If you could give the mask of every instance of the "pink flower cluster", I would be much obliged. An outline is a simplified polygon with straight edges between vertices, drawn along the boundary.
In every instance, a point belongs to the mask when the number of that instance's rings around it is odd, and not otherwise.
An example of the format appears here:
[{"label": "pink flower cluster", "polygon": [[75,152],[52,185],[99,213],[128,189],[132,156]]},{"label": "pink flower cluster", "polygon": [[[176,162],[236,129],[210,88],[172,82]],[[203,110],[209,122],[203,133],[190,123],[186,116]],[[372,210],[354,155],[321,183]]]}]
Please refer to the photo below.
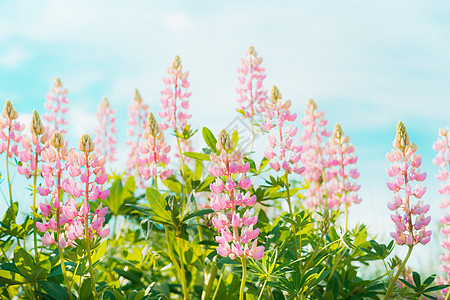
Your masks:
[{"label": "pink flower cluster", "polygon": [[48,139],[48,135],[46,134],[45,129],[36,110],[34,110],[33,113],[30,128],[31,137],[23,134],[20,144],[23,150],[19,151],[19,160],[22,162],[16,167],[19,174],[23,175],[27,178],[30,178],[39,168],[38,166],[41,153],[47,146]]},{"label": "pink flower cluster", "polygon": [[[218,213],[217,217],[213,217],[212,222],[217,229],[220,235],[215,238],[218,243],[217,252],[223,257],[238,258],[252,258],[258,260],[264,256],[264,246],[257,246],[257,238],[259,234],[259,229],[254,227],[257,222],[257,216],[252,216],[250,209],[256,202],[256,195],[250,196],[249,190],[251,186],[251,178],[244,176],[250,167],[249,163],[243,163],[243,153],[239,150],[233,152],[234,144],[226,130],[222,130],[216,146],[219,155],[211,153],[210,157],[213,164],[209,169],[211,176],[216,177],[215,182],[210,185],[212,193],[210,200],[210,205],[212,209]],[[248,208],[242,216],[237,210],[238,207],[244,208]]]},{"label": "pink flower cluster", "polygon": [[[50,194],[51,202],[46,199],[44,203],[39,204],[43,217],[43,222],[38,222],[36,228],[45,233],[42,240],[46,246],[57,242],[60,248],[64,248],[68,245],[74,246],[75,240],[82,237],[84,238],[87,231],[91,240],[96,233],[100,237],[106,237],[110,232],[109,228],[103,228],[104,217],[109,208],[101,206],[91,214],[88,200],[107,199],[110,190],[104,190],[102,185],[107,181],[104,165],[106,161],[104,157],[99,157],[93,152],[95,147],[91,138],[87,135],[82,136],[78,145],[79,152],[74,149],[68,149],[61,133],[55,132],[50,140],[48,148],[42,151],[41,155],[43,164],[41,166],[44,179],[44,186],[37,187],[40,195],[45,197]],[[76,199],[83,196],[84,200],[79,208]],[[64,203],[62,196],[62,190],[69,195]],[[56,241],[54,234],[56,232]]]},{"label": "pink flower cluster", "polygon": [[[143,103],[142,98],[136,88],[134,98],[132,102],[129,107],[129,117],[128,124],[130,125],[130,129],[128,131],[128,136],[131,138],[125,143],[129,146],[130,150],[129,156],[126,165],[128,170],[127,174],[135,176],[136,181],[140,179],[139,172],[139,147],[143,133],[146,127],[146,121],[148,113],[148,105]],[[139,185],[143,186],[142,181]]]},{"label": "pink flower cluster", "polygon": [[[429,205],[425,205],[420,200],[426,191],[426,187],[421,187],[421,183],[426,179],[426,172],[421,172],[419,168],[422,161],[421,154],[416,154],[417,146],[415,143],[411,145],[409,136],[403,123],[399,121],[395,139],[393,143],[394,149],[386,155],[387,160],[391,163],[391,167],[387,168],[386,171],[391,180],[387,184],[388,188],[395,193],[393,202],[388,203],[388,208],[396,213],[391,215],[391,218],[395,224],[396,231],[391,233],[397,244],[401,245],[405,244],[411,246],[420,243],[425,245],[431,240],[431,231],[426,231],[426,226],[430,223],[431,217],[426,215],[430,207]],[[416,204],[412,202],[414,198],[418,200]],[[413,188],[413,182],[418,182]]]},{"label": "pink flower cluster", "polygon": [[305,194],[305,204],[310,208],[316,208],[328,206],[325,192],[326,178],[324,178],[325,173],[324,173],[327,166],[327,158],[324,152],[324,150],[326,143],[324,139],[329,137],[332,133],[325,129],[327,122],[324,118],[324,111],[317,111],[317,104],[311,99],[309,99],[305,112],[304,118],[300,121],[303,126],[303,130],[299,138],[303,147],[302,151],[301,164],[305,166],[305,171],[303,175],[310,183],[310,187]]},{"label": "pink flower cluster", "polygon": [[333,135],[325,149],[325,153],[328,157],[327,165],[330,169],[326,172],[326,176],[328,195],[328,205],[330,208],[339,207],[341,204],[348,208],[353,203],[358,204],[361,202],[361,198],[355,193],[360,189],[360,185],[357,185],[355,181],[359,176],[359,174],[356,168],[351,166],[357,163],[357,156],[354,156],[355,148],[350,142],[349,136],[345,136],[339,124],[336,124]]},{"label": "pink flower cluster", "polygon": [[159,116],[165,120],[160,125],[161,130],[166,130],[169,126],[172,127],[175,132],[179,133],[183,131],[192,115],[187,112],[190,106],[188,99],[192,94],[186,91],[190,85],[187,79],[189,72],[183,73],[180,57],[177,55],[174,60],[172,66],[167,69],[169,76],[162,79],[166,87],[161,92],[162,97],[161,100],[161,112],[159,112]]},{"label": "pink flower cluster", "polygon": [[7,100],[5,104],[1,115],[0,122],[0,154],[6,151],[8,157],[11,158],[15,155],[18,155],[18,146],[21,140],[21,136],[20,134],[23,130],[25,126],[18,121],[18,114],[9,100]]},{"label": "pink flower cluster", "polygon": [[238,88],[235,90],[239,93],[238,103],[240,103],[239,111],[240,110],[244,111],[244,118],[249,118],[253,121],[255,114],[264,112],[263,102],[267,99],[267,93],[264,89],[263,82],[266,76],[264,73],[266,69],[260,65],[262,65],[262,58],[257,56],[257,54],[253,46],[250,46],[247,51],[246,58],[242,58],[240,67],[237,69],[238,73]]},{"label": "pink flower cluster", "polygon": [[[442,201],[439,205],[440,209],[445,209],[450,205],[450,201],[449,197],[450,193],[450,143],[449,128],[441,128],[439,131],[439,138],[433,145],[434,150],[438,152],[437,153],[433,161],[435,165],[441,168],[436,178],[442,182],[438,191],[443,197]],[[442,261],[440,266],[441,270],[445,275],[436,279],[437,284],[450,284],[450,213],[447,211],[444,216],[438,220],[442,224],[441,231],[445,238],[441,245],[444,249],[444,253],[440,257]],[[448,289],[440,291],[445,295]]]},{"label": "pink flower cluster", "polygon": [[301,158],[302,145],[298,146],[297,145],[293,138],[296,135],[298,128],[292,125],[284,126],[287,121],[292,122],[296,120],[297,115],[290,112],[291,100],[282,101],[282,95],[276,86],[273,86],[271,94],[271,100],[264,103],[265,114],[264,121],[261,125],[261,128],[266,131],[270,131],[268,137],[269,141],[268,144],[269,150],[264,153],[265,157],[270,160],[270,167],[277,172],[282,168],[288,175],[293,172],[300,174],[306,169],[303,167],[299,167],[298,164]]},{"label": "pink flower cluster", "polygon": [[99,124],[95,131],[96,133],[96,147],[95,152],[99,155],[105,156],[108,161],[111,162],[115,161],[115,151],[116,153],[115,145],[117,142],[115,139],[116,130],[115,127],[115,120],[116,122],[115,111],[110,106],[109,102],[106,97],[105,97],[100,104],[96,115],[98,120]]},{"label": "pink flower cluster", "polygon": [[46,128],[47,133],[51,136],[55,132],[57,131],[63,134],[67,133],[63,126],[67,125],[67,121],[65,118],[65,114],[67,113],[69,100],[66,97],[68,90],[64,89],[60,79],[56,78],[54,85],[50,89],[50,93],[46,95],[47,101],[44,105],[47,111],[47,112],[43,117],[47,123]]},{"label": "pink flower cluster", "polygon": [[[140,145],[141,158],[139,158],[140,170],[140,175],[144,180],[148,180],[151,176],[156,181],[158,175],[163,182],[166,178],[171,176],[174,170],[167,167],[170,162],[170,158],[167,154],[171,151],[171,146],[166,146],[164,138],[164,134],[161,130],[153,114],[150,112],[149,114],[146,131],[144,133],[144,138]],[[162,167],[162,168],[158,173],[158,167]]]}]

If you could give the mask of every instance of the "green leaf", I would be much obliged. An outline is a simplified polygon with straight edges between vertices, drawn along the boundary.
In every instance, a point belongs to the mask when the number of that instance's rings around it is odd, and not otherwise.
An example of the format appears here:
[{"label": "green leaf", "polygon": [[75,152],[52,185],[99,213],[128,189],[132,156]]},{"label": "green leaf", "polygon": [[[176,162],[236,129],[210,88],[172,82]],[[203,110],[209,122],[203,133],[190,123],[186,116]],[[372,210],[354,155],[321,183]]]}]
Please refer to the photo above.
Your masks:
[{"label": "green leaf", "polygon": [[94,263],[98,261],[105,255],[107,246],[107,242],[105,239],[101,244],[94,252],[92,256],[92,262]]},{"label": "green leaf", "polygon": [[157,216],[170,222],[171,218],[170,212],[165,209],[166,205],[166,202],[163,196],[156,190],[152,188],[147,188],[146,191],[146,195],[148,202],[150,206]]},{"label": "green leaf", "polygon": [[91,279],[90,277],[85,279],[80,288],[79,299],[82,300],[89,300],[94,299],[94,297],[91,285]]},{"label": "green leaf", "polygon": [[147,240],[149,238],[153,224],[150,220],[151,219],[145,219],[141,221],[141,226],[143,233],[145,239]]},{"label": "green leaf", "polygon": [[22,248],[17,246],[15,249],[14,254],[14,262],[18,269],[24,277],[31,278],[32,276],[32,268],[35,266],[32,256]]},{"label": "green leaf", "polygon": [[210,161],[210,156],[206,154],[202,153],[192,152],[184,152],[183,155],[189,158],[196,159],[194,160],[206,161]]},{"label": "green leaf", "polygon": [[3,226],[9,226],[13,220],[14,221],[16,219],[18,212],[18,202],[13,202],[12,206],[8,207],[7,211],[6,211],[2,221]]},{"label": "green leaf", "polygon": [[173,175],[164,180],[163,183],[168,189],[178,194],[181,194],[182,192],[182,185]]},{"label": "green leaf", "polygon": [[237,130],[234,130],[232,134],[232,137],[231,138],[234,143],[234,147],[233,150],[237,147],[239,139],[239,136]]},{"label": "green leaf", "polygon": [[203,209],[198,211],[197,211],[193,213],[186,215],[182,221],[183,222],[185,222],[193,218],[200,216],[206,215],[214,212],[214,210],[212,209]]},{"label": "green leaf", "polygon": [[46,280],[50,273],[51,265],[51,264],[49,260],[43,260],[33,267],[31,279],[34,281],[41,281]]},{"label": "green leaf", "polygon": [[68,295],[67,296],[66,290],[65,290],[58,284],[54,282],[44,281],[39,281],[39,283],[44,290],[55,299],[62,300],[66,300]]},{"label": "green leaf", "polygon": [[240,264],[240,263],[235,261],[228,257],[224,257],[220,259],[217,263],[218,264]]},{"label": "green leaf", "polygon": [[422,292],[429,292],[436,291],[447,288],[448,287],[450,286],[448,285],[435,285],[437,286],[433,286],[429,288],[428,288]]},{"label": "green leaf", "polygon": [[202,134],[206,144],[208,145],[211,150],[215,153],[217,152],[217,148],[216,147],[217,141],[215,137],[211,131],[206,127],[203,127],[202,132]]},{"label": "green leaf", "polygon": [[117,178],[113,183],[110,189],[110,193],[106,201],[105,201],[113,215],[119,215],[119,210],[123,202],[123,187],[121,178]]},{"label": "green leaf", "polygon": [[197,160],[195,162],[195,171],[193,176],[193,180],[195,181],[199,181],[201,179],[203,172],[203,166],[202,161],[198,160]]},{"label": "green leaf", "polygon": [[412,274],[414,283],[415,283],[416,287],[420,290],[421,281],[420,276],[417,272],[413,272]]},{"label": "green leaf", "polygon": [[20,274],[19,274],[4,270],[0,270],[0,282],[3,284],[14,285],[21,284],[29,282],[29,280],[28,280]]}]

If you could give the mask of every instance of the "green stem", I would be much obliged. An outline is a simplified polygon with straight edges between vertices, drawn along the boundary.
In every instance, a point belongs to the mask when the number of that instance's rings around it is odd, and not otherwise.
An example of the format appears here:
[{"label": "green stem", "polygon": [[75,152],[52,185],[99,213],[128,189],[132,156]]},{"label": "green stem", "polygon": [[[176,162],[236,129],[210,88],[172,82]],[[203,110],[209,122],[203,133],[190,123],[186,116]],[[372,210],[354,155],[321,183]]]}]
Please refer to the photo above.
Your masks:
[{"label": "green stem", "polygon": [[260,300],[263,294],[266,284],[268,280],[268,278],[265,279],[267,280],[265,280],[261,291],[257,300]]},{"label": "green stem", "polygon": [[345,207],[345,231],[347,231],[348,227],[348,205],[346,202]]},{"label": "green stem", "polygon": [[11,213],[11,220],[14,220],[14,214],[12,206],[13,206],[12,191],[10,178],[9,169],[9,154],[10,138],[9,138],[11,130],[11,127],[9,127],[8,134],[8,138],[6,156],[6,165],[7,177],[9,192],[10,199]]},{"label": "green stem", "polygon": [[33,207],[32,207],[34,223],[33,225],[34,247],[35,253],[35,257],[36,265],[39,261],[39,254],[37,244],[37,229],[36,225],[37,221],[37,214],[36,199],[36,195],[37,175],[37,159],[38,155],[36,152],[36,168],[33,175],[34,179],[33,190]]},{"label": "green stem", "polygon": [[222,266],[221,273],[221,274],[218,281],[214,294],[212,298],[212,300],[214,300],[216,297],[217,296],[220,285],[223,278],[223,276],[225,272],[225,268],[223,267]]},{"label": "green stem", "polygon": [[445,300],[449,300],[450,298],[450,290],[449,290],[446,295],[445,298]]},{"label": "green stem", "polygon": [[211,289],[212,291],[212,286],[218,271],[217,264],[215,263],[216,259],[217,258],[214,258],[212,267],[211,268],[209,272],[209,276],[208,281],[206,285],[206,287],[202,294],[202,300],[205,300],[210,299]]},{"label": "green stem", "polygon": [[390,271],[388,269],[384,259],[382,259],[385,269],[386,269],[389,280],[392,281],[392,279],[390,275]]},{"label": "green stem", "polygon": [[335,271],[340,260],[342,255],[341,256],[342,252],[342,249],[340,253],[339,251],[339,254],[336,259],[336,262],[334,263],[329,275],[328,278],[330,280]]},{"label": "green stem", "polygon": [[60,257],[60,262],[64,279],[66,285],[68,289],[68,291],[69,299],[71,300],[73,299],[71,290],[67,275],[65,266],[63,253],[62,249],[61,249],[58,244],[58,249]]},{"label": "green stem", "polygon": [[306,264],[303,273],[302,271],[302,275],[304,275],[304,273],[310,266],[310,265],[313,261],[316,256],[317,256],[318,252],[318,251],[323,240],[323,236],[322,234],[317,245],[312,255]]},{"label": "green stem", "polygon": [[[97,299],[97,294],[95,284],[95,276],[93,268],[92,260],[91,256],[90,241],[88,227],[89,217],[89,213],[87,213],[84,217],[85,236],[87,256],[89,265],[89,270],[91,278],[91,287],[96,299]],[[89,206],[89,180],[87,180],[86,184],[85,195],[85,201],[84,205],[86,206],[86,209],[90,211]],[[85,155],[87,178],[89,178],[90,175],[89,170],[90,166],[89,165],[89,153],[85,151]]]},{"label": "green stem", "polygon": [[286,170],[285,172],[286,188],[287,196],[287,200],[289,208],[290,217],[293,218],[293,213],[291,204],[290,193],[288,177],[288,174]]},{"label": "green stem", "polygon": [[184,299],[189,299],[189,291],[186,280],[186,276],[185,271],[183,259],[184,255],[183,254],[183,250],[180,242],[180,238],[176,237],[174,238],[176,238],[179,250],[180,261],[181,279],[183,295]]},{"label": "green stem", "polygon": [[246,274],[247,270],[246,269],[246,259],[247,258],[241,257],[242,267],[242,276],[240,289],[240,293],[239,300],[244,300],[244,294],[246,279]]},{"label": "green stem", "polygon": [[404,268],[411,254],[413,247],[413,245],[409,245],[409,249],[407,254],[405,258],[400,266],[398,271],[394,278],[390,283],[389,287],[384,298],[385,300],[389,299],[389,296],[397,280]]},{"label": "green stem", "polygon": [[179,137],[178,136],[176,137],[177,141],[178,147],[180,158],[181,165],[182,171],[182,175],[185,182],[186,182],[186,173],[184,160],[181,148],[180,141]]}]

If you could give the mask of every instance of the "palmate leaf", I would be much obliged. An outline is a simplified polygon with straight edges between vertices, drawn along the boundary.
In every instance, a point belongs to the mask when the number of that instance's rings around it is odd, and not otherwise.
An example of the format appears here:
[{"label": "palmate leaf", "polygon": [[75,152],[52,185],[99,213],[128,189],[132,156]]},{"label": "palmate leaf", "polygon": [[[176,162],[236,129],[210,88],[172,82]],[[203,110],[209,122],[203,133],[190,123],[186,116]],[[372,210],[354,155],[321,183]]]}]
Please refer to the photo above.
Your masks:
[{"label": "palmate leaf", "polygon": [[14,254],[14,262],[18,270],[20,271],[21,275],[22,275],[28,278],[32,278],[32,269],[35,265],[32,257],[27,251],[22,248],[17,246],[15,249]]}]

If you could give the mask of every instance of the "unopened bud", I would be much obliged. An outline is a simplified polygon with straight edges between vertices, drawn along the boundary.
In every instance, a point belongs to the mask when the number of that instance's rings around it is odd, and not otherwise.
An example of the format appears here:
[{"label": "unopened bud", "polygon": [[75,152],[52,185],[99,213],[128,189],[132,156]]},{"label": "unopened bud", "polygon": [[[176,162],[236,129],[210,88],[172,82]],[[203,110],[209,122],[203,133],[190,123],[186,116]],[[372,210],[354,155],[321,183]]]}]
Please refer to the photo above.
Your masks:
[{"label": "unopened bud", "polygon": [[321,231],[323,235],[325,235],[329,233],[330,225],[330,220],[329,209],[327,208],[326,207],[323,213],[321,222],[319,230]]},{"label": "unopened bud", "polygon": [[219,135],[219,139],[218,139],[216,147],[219,152],[223,149],[227,152],[228,152],[233,149],[234,149],[234,143],[231,138],[228,132],[224,129],[222,129]]},{"label": "unopened bud", "polygon": [[160,133],[160,129],[159,125],[156,120],[154,116],[150,111],[148,115],[148,120],[147,124],[146,133],[145,133],[147,136],[148,139],[148,135],[156,136]]},{"label": "unopened bud", "polygon": [[248,50],[247,51],[247,55],[250,55],[256,58],[257,57],[257,53],[254,48],[253,46],[249,46]]},{"label": "unopened bud", "polygon": [[179,55],[176,55],[173,62],[173,69],[179,69],[177,68],[181,67],[181,61]]},{"label": "unopened bud", "polygon": [[143,99],[142,101],[142,98],[137,89],[135,89],[134,101],[139,102],[137,103],[142,103]]},{"label": "unopened bud", "polygon": [[58,88],[61,88],[62,86],[62,84],[60,78],[56,78],[55,81],[54,86]]},{"label": "unopened bud", "polygon": [[446,137],[448,134],[449,128],[447,127],[445,128],[440,128],[439,130],[439,134],[442,136]]},{"label": "unopened bud", "polygon": [[397,130],[394,142],[393,144],[395,148],[397,148],[401,150],[404,150],[406,147],[411,145],[409,136],[406,129],[405,125],[400,121],[399,121],[397,126]]},{"label": "unopened bud", "polygon": [[271,98],[275,101],[279,99],[282,99],[282,95],[278,88],[274,85],[272,88],[271,93]]},{"label": "unopened bud", "polygon": [[3,118],[13,120],[18,118],[18,114],[17,112],[10,101],[11,100],[7,100],[4,106],[2,113]]},{"label": "unopened bud", "polygon": [[310,110],[315,110],[317,109],[317,105],[313,99],[308,99],[308,103],[307,105]]},{"label": "unopened bud", "polygon": [[40,135],[45,133],[45,129],[38,113],[36,110],[34,110],[32,116],[32,120],[30,126],[30,132],[36,135]]},{"label": "unopened bud", "polygon": [[50,140],[50,145],[57,149],[61,148],[61,147],[65,146],[65,141],[63,135],[59,132],[54,132]]},{"label": "unopened bud", "polygon": [[100,104],[100,108],[108,108],[109,106],[109,102],[105,96]]},{"label": "unopened bud", "polygon": [[84,134],[80,139],[78,144],[77,146],[79,151],[86,152],[93,152],[95,148],[95,145],[92,139],[89,134]]},{"label": "unopened bud", "polygon": [[344,133],[341,127],[337,122],[334,128],[334,131],[333,136],[336,141],[336,142],[340,142],[341,139],[344,135]]}]

